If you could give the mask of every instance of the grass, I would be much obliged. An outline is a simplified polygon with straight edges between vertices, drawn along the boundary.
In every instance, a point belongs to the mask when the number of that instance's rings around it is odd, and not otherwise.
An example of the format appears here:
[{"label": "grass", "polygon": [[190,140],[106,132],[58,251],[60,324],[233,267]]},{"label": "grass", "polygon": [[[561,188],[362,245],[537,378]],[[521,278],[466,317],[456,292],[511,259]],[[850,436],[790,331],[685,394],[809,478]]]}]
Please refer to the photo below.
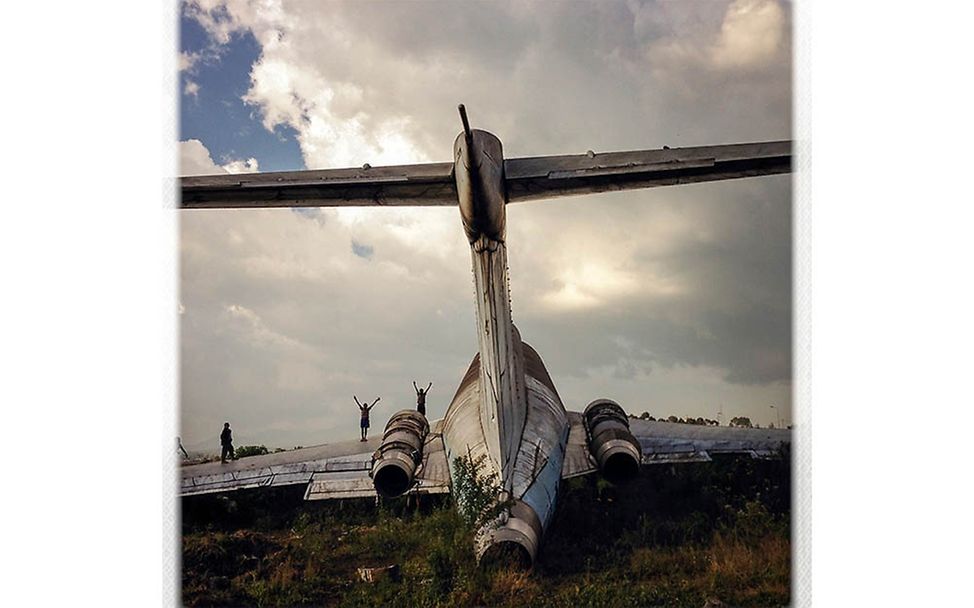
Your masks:
[{"label": "grass", "polygon": [[[548,530],[535,569],[529,573],[501,569],[487,573],[476,566],[471,545],[472,526],[456,512],[449,497],[431,497],[418,504],[400,499],[376,505],[371,500],[305,503],[300,487],[236,493],[226,497],[198,497],[183,500],[183,599],[188,606],[687,606],[698,608],[714,598],[732,606],[779,606],[790,602],[790,473],[787,460],[767,462],[733,459],[704,464],[649,467],[628,486],[614,487],[593,475],[563,483],[557,512]],[[400,564],[401,579],[370,584],[358,581],[356,568]]]}]

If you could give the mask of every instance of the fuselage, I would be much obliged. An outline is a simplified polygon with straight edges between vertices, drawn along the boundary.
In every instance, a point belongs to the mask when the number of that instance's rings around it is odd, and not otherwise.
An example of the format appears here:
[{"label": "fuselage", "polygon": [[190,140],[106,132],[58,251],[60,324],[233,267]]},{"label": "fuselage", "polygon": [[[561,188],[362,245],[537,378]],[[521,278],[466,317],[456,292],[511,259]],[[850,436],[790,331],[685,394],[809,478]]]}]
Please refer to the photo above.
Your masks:
[{"label": "fuselage", "polygon": [[544,531],[553,514],[569,428],[568,416],[539,354],[522,340],[512,321],[506,243],[506,200],[503,153],[500,141],[487,131],[470,130],[464,119],[464,132],[457,137],[454,147],[455,176],[462,222],[470,245],[475,292],[478,350],[446,413],[443,424],[443,438],[450,467],[455,457],[469,457],[481,461],[487,475],[492,475],[503,490],[498,499],[512,505],[477,535],[478,558],[495,552],[510,553],[511,549],[529,564],[533,562]]}]

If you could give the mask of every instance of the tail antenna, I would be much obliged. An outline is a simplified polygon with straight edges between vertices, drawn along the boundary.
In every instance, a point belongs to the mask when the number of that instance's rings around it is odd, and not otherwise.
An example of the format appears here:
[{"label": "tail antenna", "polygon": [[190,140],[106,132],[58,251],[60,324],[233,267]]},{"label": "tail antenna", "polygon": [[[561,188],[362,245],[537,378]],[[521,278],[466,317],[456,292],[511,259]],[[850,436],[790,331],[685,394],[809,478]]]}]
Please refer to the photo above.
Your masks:
[{"label": "tail antenna", "polygon": [[459,104],[458,109],[461,119],[465,136],[468,142],[472,140],[472,132],[470,128],[466,111],[464,104]]}]

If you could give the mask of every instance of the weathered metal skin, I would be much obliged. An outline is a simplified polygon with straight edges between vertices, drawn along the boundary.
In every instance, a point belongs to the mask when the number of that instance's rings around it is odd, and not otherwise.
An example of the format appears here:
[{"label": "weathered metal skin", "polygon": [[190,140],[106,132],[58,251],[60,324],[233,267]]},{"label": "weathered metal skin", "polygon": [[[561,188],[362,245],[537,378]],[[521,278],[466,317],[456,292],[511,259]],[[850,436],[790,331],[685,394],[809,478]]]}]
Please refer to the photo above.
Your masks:
[{"label": "weathered metal skin", "polygon": [[608,399],[599,399],[590,403],[584,411],[583,416],[589,440],[589,448],[599,467],[600,473],[609,481],[616,483],[628,481],[638,474],[642,453],[639,443],[630,431],[626,413],[618,403]]},{"label": "weathered metal skin", "polygon": [[457,391],[444,419],[443,436],[452,475],[453,458],[460,457],[485,458],[484,471],[498,480],[503,489],[499,502],[513,501],[511,506],[478,532],[476,542],[477,557],[488,562],[506,560],[528,568],[535,560],[544,532],[554,512],[569,428],[568,416],[540,357],[534,349],[521,341],[516,329],[511,326],[522,364],[526,421],[512,451],[509,467],[499,467],[490,458],[489,449],[491,426],[483,423],[480,406],[481,380],[479,354],[475,356]]},{"label": "weathered metal skin", "polygon": [[370,475],[376,490],[382,497],[399,497],[411,487],[416,470],[422,459],[424,442],[429,431],[429,424],[425,417],[416,410],[401,410],[392,416],[386,426],[381,444],[373,455]]},{"label": "weathered metal skin", "polygon": [[570,426],[565,408],[538,353],[528,344],[522,343],[525,366],[525,382],[528,400],[528,418],[522,436],[521,447],[513,474],[513,486],[515,494],[531,507],[540,519],[543,527],[547,526],[554,512],[562,464]]},{"label": "weathered metal skin", "polygon": [[507,258],[505,244],[482,238],[477,243],[487,241],[492,245],[479,251],[472,247],[471,251],[477,308],[476,313],[480,359],[479,375],[480,383],[479,399],[480,419],[484,429],[490,459],[501,474],[502,479],[509,480],[527,417],[527,400],[520,340],[512,323],[507,277]]}]

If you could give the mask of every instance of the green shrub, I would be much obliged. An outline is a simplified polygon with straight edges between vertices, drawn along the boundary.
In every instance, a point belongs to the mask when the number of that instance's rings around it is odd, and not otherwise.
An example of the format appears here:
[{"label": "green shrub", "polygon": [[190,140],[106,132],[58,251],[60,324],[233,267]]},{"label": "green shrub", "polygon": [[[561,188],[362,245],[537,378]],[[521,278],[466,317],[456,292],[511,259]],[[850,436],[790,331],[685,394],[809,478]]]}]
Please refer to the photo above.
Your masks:
[{"label": "green shrub", "polygon": [[508,500],[501,500],[502,488],[493,472],[486,472],[483,466],[486,457],[482,455],[476,459],[469,457],[458,457],[453,460],[453,494],[459,514],[473,533],[489,522],[497,518],[505,508],[509,507],[512,501]]},{"label": "green shrub", "polygon": [[237,458],[242,458],[252,456],[265,455],[269,453],[268,449],[263,445],[250,445],[248,446],[242,446],[234,450],[234,456]]}]

